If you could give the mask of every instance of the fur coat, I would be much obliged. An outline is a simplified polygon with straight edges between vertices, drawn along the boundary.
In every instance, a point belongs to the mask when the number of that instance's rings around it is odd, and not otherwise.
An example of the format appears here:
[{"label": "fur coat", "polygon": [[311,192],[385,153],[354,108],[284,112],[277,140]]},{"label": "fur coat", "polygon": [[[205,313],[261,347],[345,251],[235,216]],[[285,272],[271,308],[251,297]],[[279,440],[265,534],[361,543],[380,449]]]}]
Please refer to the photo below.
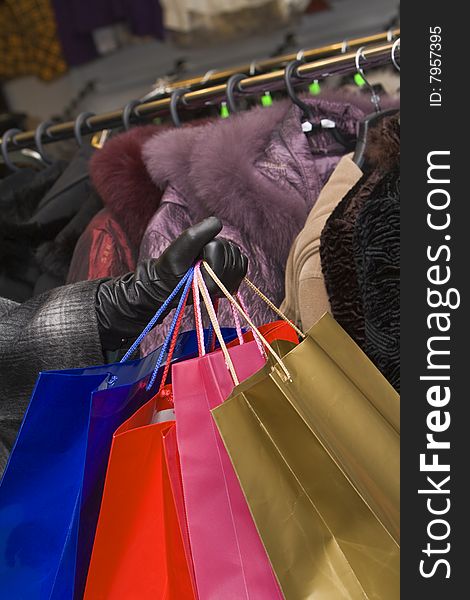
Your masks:
[{"label": "fur coat", "polygon": [[[280,305],[284,295],[284,272],[291,244],[301,229],[320,191],[346,149],[334,140],[329,130],[320,130],[308,139],[301,129],[301,110],[289,101],[279,101],[269,108],[256,108],[248,112],[240,113],[226,120],[191,129],[172,130],[152,137],[143,147],[144,161],[155,185],[166,188],[160,207],[149,223],[141,245],[140,259],[159,256],[169,243],[187,227],[210,215],[217,215],[225,225],[221,235],[239,245],[249,259],[249,277],[275,304]],[[316,119],[332,119],[344,136],[354,140],[357,122],[371,111],[369,99],[359,96],[348,98],[342,94],[319,99],[307,98]],[[241,293],[255,323],[260,324],[273,320],[273,313],[261,300],[245,288]],[[161,343],[166,331],[164,325],[147,337],[144,351],[148,352]],[[219,313],[221,325],[230,325],[232,321],[230,310],[223,302]],[[189,315],[183,321],[183,329],[193,328]]]},{"label": "fur coat", "polygon": [[[359,214],[363,211],[367,211],[367,206],[376,195],[375,189],[386,174],[395,172],[398,167],[400,158],[400,135],[399,114],[384,119],[376,129],[372,131],[369,141],[371,151],[368,157],[373,169],[365,173],[337,205],[329,216],[321,233],[320,247],[321,265],[332,313],[338,322],[362,349],[372,357],[368,350],[364,309],[364,297],[358,277],[358,268],[354,248],[354,238]],[[375,240],[375,253],[380,242],[380,227]],[[384,197],[391,196],[394,204],[397,194],[383,193]],[[383,274],[387,272],[382,264],[382,273],[376,277],[387,279]],[[394,302],[391,294],[387,301],[391,306]],[[374,255],[369,261],[375,260],[376,266],[379,262]],[[394,220],[388,226],[395,225]],[[369,270],[367,277],[372,277]],[[366,247],[368,242],[364,242],[362,244]],[[385,258],[389,254],[384,252]]]}]

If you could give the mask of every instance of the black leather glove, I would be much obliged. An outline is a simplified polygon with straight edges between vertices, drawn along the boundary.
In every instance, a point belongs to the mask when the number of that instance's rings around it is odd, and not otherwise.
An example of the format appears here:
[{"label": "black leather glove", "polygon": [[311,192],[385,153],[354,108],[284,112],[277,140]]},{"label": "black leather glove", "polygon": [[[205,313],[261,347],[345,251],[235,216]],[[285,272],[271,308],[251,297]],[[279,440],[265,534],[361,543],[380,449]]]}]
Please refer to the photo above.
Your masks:
[{"label": "black leather glove", "polygon": [[[96,311],[101,342],[104,350],[114,350],[122,346],[124,340],[132,340],[136,338],[151,318],[164,302],[194,262],[199,258],[206,260],[230,292],[235,292],[246,274],[248,261],[237,246],[226,240],[216,237],[223,227],[220,221],[217,217],[210,217],[183,232],[164,252],[158,259],[152,259],[139,263],[135,271],[114,279],[103,281],[98,288],[96,298]],[[220,296],[218,288],[205,273],[204,278],[212,297]],[[178,304],[179,294],[161,319]]]}]

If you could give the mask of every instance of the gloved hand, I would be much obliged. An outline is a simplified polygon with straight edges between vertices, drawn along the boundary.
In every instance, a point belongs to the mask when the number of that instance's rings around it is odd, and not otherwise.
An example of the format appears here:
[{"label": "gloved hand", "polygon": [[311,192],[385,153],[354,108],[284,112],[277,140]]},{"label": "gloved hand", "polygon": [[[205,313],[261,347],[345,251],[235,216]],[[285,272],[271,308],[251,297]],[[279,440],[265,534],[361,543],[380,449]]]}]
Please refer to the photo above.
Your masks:
[{"label": "gloved hand", "polygon": [[[132,340],[136,338],[151,318],[164,302],[194,262],[199,258],[206,260],[230,292],[235,292],[246,274],[248,261],[237,246],[226,240],[216,237],[223,227],[220,221],[217,217],[210,217],[183,232],[163,253],[160,258],[147,260],[138,264],[135,271],[117,278],[103,281],[98,287],[95,304],[101,341],[104,350],[114,350],[122,346],[124,340]],[[219,289],[205,273],[204,278],[212,297],[220,296]],[[162,318],[178,305],[179,294]]]}]

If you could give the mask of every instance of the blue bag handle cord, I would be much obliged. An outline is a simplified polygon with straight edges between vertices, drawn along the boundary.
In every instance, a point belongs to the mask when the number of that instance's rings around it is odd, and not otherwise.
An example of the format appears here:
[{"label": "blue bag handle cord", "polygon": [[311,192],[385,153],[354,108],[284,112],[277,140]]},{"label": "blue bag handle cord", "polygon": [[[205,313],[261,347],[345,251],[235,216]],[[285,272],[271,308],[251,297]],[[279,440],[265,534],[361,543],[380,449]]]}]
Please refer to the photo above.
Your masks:
[{"label": "blue bag handle cord", "polygon": [[162,365],[164,356],[167,351],[172,339],[175,334],[175,327],[187,296],[192,286],[192,282],[194,273],[194,266],[191,269],[178,305],[176,310],[168,333],[163,344],[152,375],[146,387],[147,391],[151,389],[157,377],[159,369]]},{"label": "blue bag handle cord", "polygon": [[[120,361],[120,363],[123,363],[130,359],[141,343],[168,308],[170,304],[178,294],[183,287],[191,286],[194,273],[194,267],[191,267],[179,282],[178,284],[155,314],[141,333]],[[166,343],[168,338],[171,339],[175,325],[185,297],[185,293],[183,293],[181,300],[175,312],[175,316],[172,323],[166,340],[162,348],[162,354],[168,345]]]}]

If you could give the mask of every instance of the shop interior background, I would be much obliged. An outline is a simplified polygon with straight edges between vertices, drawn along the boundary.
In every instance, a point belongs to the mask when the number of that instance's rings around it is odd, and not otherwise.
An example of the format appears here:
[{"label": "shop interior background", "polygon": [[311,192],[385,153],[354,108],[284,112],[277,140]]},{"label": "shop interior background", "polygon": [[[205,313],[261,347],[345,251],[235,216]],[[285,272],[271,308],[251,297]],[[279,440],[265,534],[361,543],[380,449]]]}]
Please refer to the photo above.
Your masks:
[{"label": "shop interior background", "polygon": [[73,118],[82,111],[103,112],[120,108],[133,98],[139,98],[148,93],[157,79],[178,69],[182,77],[202,74],[211,69],[226,68],[246,63],[278,53],[295,52],[299,49],[316,47],[335,42],[346,36],[352,38],[383,31],[396,21],[399,8],[397,0],[313,0],[306,12],[293,17],[284,25],[270,23],[268,15],[262,27],[258,26],[250,33],[227,41],[197,40],[191,45],[169,34],[164,41],[132,37],[120,28],[107,28],[97,35],[105,55],[85,64],[70,68],[66,74],[56,80],[46,83],[33,76],[22,77],[0,82],[0,112],[8,110],[28,115],[24,129],[34,128],[40,121],[54,117],[63,120]]}]

